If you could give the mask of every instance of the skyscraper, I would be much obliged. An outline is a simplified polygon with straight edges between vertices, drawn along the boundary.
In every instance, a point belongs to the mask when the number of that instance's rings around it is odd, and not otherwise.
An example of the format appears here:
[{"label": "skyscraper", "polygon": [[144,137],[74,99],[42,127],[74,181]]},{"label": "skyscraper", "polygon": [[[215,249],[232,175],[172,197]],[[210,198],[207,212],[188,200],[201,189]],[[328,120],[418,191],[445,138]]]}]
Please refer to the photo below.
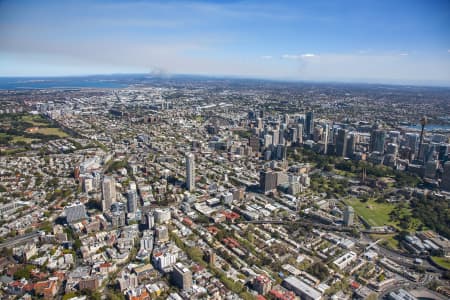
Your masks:
[{"label": "skyscraper", "polygon": [[346,206],[345,210],[344,211],[343,221],[345,226],[353,226],[354,220],[354,209],[350,206]]},{"label": "skyscraper", "polygon": [[450,191],[450,161],[447,161],[444,165],[444,169],[443,173],[441,186],[443,190]]},{"label": "skyscraper", "polygon": [[354,154],[356,146],[356,141],[357,143],[358,136],[356,132],[350,132],[347,139],[346,154],[347,157],[352,158]]},{"label": "skyscraper", "polygon": [[274,190],[277,188],[277,173],[271,170],[265,170],[260,172],[260,186],[261,190],[265,193],[269,191]]},{"label": "skyscraper", "polygon": [[111,206],[115,201],[116,203],[116,191],[115,182],[114,178],[109,176],[105,176],[102,183],[102,193],[103,197],[102,204],[102,209],[104,212],[110,210]]},{"label": "skyscraper", "polygon": [[138,196],[136,190],[131,189],[127,191],[127,204],[128,212],[131,213],[136,213],[137,209],[137,204]]},{"label": "skyscraper", "polygon": [[329,130],[329,126],[330,125],[326,124],[324,126],[323,138],[324,148],[324,154],[327,154],[328,152],[328,140]]},{"label": "skyscraper", "polygon": [[306,112],[305,130],[305,134],[307,137],[307,139],[309,139],[313,132],[314,124],[314,115],[312,111],[307,113]]},{"label": "skyscraper", "polygon": [[186,188],[191,192],[193,192],[195,189],[195,158],[194,154],[190,153],[186,155]]},{"label": "skyscraper", "polygon": [[347,130],[345,129],[339,128],[341,129],[338,129],[336,141],[336,155],[342,157],[346,156],[347,140]]},{"label": "skyscraper", "polygon": [[384,148],[386,136],[386,131],[377,129],[373,131],[372,132],[370,141],[371,151],[376,151],[382,154],[384,153]]}]

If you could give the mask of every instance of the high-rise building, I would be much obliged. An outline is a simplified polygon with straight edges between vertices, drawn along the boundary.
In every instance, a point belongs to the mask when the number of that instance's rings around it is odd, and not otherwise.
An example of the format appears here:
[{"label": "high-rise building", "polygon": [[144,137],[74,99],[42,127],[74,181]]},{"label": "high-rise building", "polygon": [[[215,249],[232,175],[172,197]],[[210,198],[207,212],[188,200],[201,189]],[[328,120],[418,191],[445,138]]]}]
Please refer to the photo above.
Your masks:
[{"label": "high-rise building", "polygon": [[131,189],[127,191],[127,204],[128,212],[131,213],[136,213],[137,209],[138,202],[138,198],[137,191],[132,189]]},{"label": "high-rise building", "polygon": [[348,136],[347,141],[346,152],[346,156],[350,158],[353,158],[355,152],[356,146],[356,144],[358,137],[357,133],[353,132],[351,132]]},{"label": "high-rise building", "polygon": [[81,202],[77,202],[73,204],[65,207],[64,209],[66,217],[67,223],[71,223],[82,220],[82,219],[86,218],[86,210],[84,204],[80,203]]},{"label": "high-rise building", "polygon": [[267,135],[264,136],[264,146],[265,148],[269,147],[272,143],[273,138],[272,137],[272,136],[267,134]]},{"label": "high-rise building", "polygon": [[345,129],[339,128],[341,129],[338,129],[336,141],[336,155],[342,157],[346,156],[347,142],[347,130]]},{"label": "high-rise building", "polygon": [[272,138],[272,145],[274,145],[274,146],[278,144],[280,139],[280,132],[278,130],[274,130],[271,132]]},{"label": "high-rise building", "polygon": [[354,211],[353,207],[347,205],[344,211],[343,222],[345,226],[353,226],[354,222]]},{"label": "high-rise building", "polygon": [[398,145],[394,143],[388,143],[386,149],[386,153],[389,154],[394,155],[396,157],[398,154]]},{"label": "high-rise building", "polygon": [[443,172],[441,185],[442,189],[447,190],[445,191],[450,191],[450,161],[447,161],[444,165],[444,170]]},{"label": "high-rise building", "polygon": [[311,134],[312,136],[314,125],[314,115],[312,111],[306,113],[305,128],[305,134],[307,137],[307,139],[310,139]]},{"label": "high-rise building", "polygon": [[374,152],[374,151],[378,152],[382,154],[384,153],[384,148],[386,137],[386,131],[378,129],[374,130],[373,129],[370,140],[371,151]]},{"label": "high-rise building", "polygon": [[303,142],[304,129],[303,124],[297,124],[297,131],[298,141],[297,139],[298,144],[302,144]]},{"label": "high-rise building", "polygon": [[102,204],[102,209],[104,212],[109,210],[111,209],[111,205],[116,202],[116,189],[115,182],[114,178],[109,176],[105,176],[102,183],[102,193],[103,197]]},{"label": "high-rise building", "polygon": [[161,224],[168,223],[171,219],[171,213],[169,208],[156,208],[153,213],[154,217],[154,220],[156,224]]},{"label": "high-rise building", "polygon": [[186,155],[186,188],[191,192],[193,192],[195,189],[195,158],[194,154],[190,153]]},{"label": "high-rise building", "polygon": [[250,136],[249,139],[249,145],[252,149],[253,151],[258,152],[259,152],[260,148],[260,138],[259,140],[258,136]]},{"label": "high-rise building", "polygon": [[409,147],[414,155],[415,158],[416,156],[416,152],[418,148],[419,139],[419,135],[416,133],[407,133],[405,134],[406,146],[408,146]]},{"label": "high-rise building", "polygon": [[261,190],[265,193],[272,190],[275,190],[277,186],[277,173],[271,170],[265,170],[260,172],[260,186]]},{"label": "high-rise building", "polygon": [[328,152],[328,141],[329,137],[328,139],[329,133],[329,125],[327,124],[324,125],[323,134],[324,151],[324,154],[327,154]]},{"label": "high-rise building", "polygon": [[426,162],[425,165],[424,177],[433,179],[436,177],[436,173],[438,166],[438,161],[434,160],[430,160]]},{"label": "high-rise building", "polygon": [[176,263],[173,269],[172,275],[172,279],[175,285],[179,287],[181,289],[187,291],[185,290],[190,290],[192,287],[192,272],[185,266],[181,263]]}]

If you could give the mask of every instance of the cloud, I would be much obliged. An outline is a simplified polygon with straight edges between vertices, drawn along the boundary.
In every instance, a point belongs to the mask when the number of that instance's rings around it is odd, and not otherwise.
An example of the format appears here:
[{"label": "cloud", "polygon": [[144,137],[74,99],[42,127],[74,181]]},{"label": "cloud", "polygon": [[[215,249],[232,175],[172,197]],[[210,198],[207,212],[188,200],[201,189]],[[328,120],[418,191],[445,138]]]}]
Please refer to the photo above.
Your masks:
[{"label": "cloud", "polygon": [[282,56],[281,54],[281,59],[292,60],[297,60],[301,58],[301,56],[299,55],[287,54],[283,54]]},{"label": "cloud", "polygon": [[450,49],[446,50],[449,52],[447,53],[450,53]]},{"label": "cloud", "polygon": [[281,59],[292,60],[300,60],[315,57],[317,57],[317,55],[310,53],[307,53],[303,54],[283,54],[281,57]]},{"label": "cloud", "polygon": [[408,53],[401,53],[398,55],[403,56],[407,56],[410,54]]},{"label": "cloud", "polygon": [[273,58],[271,55],[264,55],[259,57],[264,60],[269,60]]}]

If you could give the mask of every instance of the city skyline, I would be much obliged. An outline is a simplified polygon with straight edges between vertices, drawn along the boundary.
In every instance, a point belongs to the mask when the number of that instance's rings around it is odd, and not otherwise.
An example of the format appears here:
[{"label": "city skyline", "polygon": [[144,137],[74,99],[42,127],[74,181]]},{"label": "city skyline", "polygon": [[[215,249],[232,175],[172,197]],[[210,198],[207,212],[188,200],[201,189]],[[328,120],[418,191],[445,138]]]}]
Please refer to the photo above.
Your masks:
[{"label": "city skyline", "polygon": [[101,1],[87,2],[25,1],[21,2],[3,1],[0,5],[0,76],[65,76],[122,73],[149,73],[160,76],[183,74],[303,81],[323,81],[434,85],[450,86],[450,38],[449,3],[445,1],[394,1],[315,1],[300,4],[292,1],[278,3],[250,1],[171,1],[167,2],[147,1]]}]

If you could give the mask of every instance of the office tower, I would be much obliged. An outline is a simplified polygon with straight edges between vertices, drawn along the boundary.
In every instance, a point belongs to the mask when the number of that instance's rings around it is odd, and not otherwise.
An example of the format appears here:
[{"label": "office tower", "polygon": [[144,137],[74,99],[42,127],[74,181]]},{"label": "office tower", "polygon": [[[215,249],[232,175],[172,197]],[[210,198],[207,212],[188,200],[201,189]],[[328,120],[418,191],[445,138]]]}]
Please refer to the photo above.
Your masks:
[{"label": "office tower", "polygon": [[249,139],[249,145],[255,153],[260,151],[260,139],[256,136],[250,136]]},{"label": "office tower", "polygon": [[286,134],[286,130],[284,129],[280,129],[279,134],[279,140],[278,144],[283,144],[283,146],[286,142],[287,144]]},{"label": "office tower", "polygon": [[438,159],[441,161],[445,161],[448,155],[449,151],[449,144],[443,143],[439,145],[438,155]]},{"label": "office tower", "polygon": [[388,143],[386,149],[386,153],[389,154],[394,155],[396,157],[398,153],[398,145],[394,143]]},{"label": "office tower", "polygon": [[307,113],[306,114],[305,130],[305,134],[307,137],[307,139],[310,139],[311,134],[312,136],[314,125],[314,115],[312,111]]},{"label": "office tower", "polygon": [[272,143],[272,136],[270,135],[265,135],[264,138],[264,146],[265,148],[269,147]]},{"label": "office tower", "polygon": [[442,189],[443,189],[450,192],[450,161],[447,161],[444,165],[441,185]]},{"label": "office tower", "polygon": [[301,144],[303,143],[303,138],[304,132],[303,130],[304,128],[302,124],[297,124],[297,129],[298,143]]},{"label": "office tower", "polygon": [[318,142],[322,140],[323,131],[323,127],[318,125],[319,126],[314,127],[313,132],[313,138],[314,142]]},{"label": "office tower", "polygon": [[187,291],[185,290],[190,290],[192,287],[192,272],[185,266],[181,263],[176,263],[173,270],[172,275],[172,277],[173,283],[181,289]]},{"label": "office tower", "polygon": [[411,150],[414,155],[415,158],[418,145],[419,139],[419,135],[415,133],[406,133],[405,136],[406,144]]},{"label": "office tower", "polygon": [[263,122],[262,118],[257,118],[257,127],[258,129],[262,129],[263,127]]},{"label": "office tower", "polygon": [[272,138],[272,145],[277,145],[279,142],[280,138],[280,134],[278,130],[274,130],[271,132]]},{"label": "office tower", "polygon": [[269,191],[275,190],[277,186],[277,173],[271,170],[265,170],[260,172],[260,186],[261,190],[265,193]]},{"label": "office tower", "polygon": [[102,209],[104,212],[109,210],[111,209],[111,205],[116,202],[116,184],[114,178],[109,176],[105,176],[102,183],[102,192],[103,198],[102,205]]},{"label": "office tower", "polygon": [[328,152],[328,140],[329,130],[329,126],[330,125],[326,124],[324,126],[323,138],[324,148],[324,154],[327,154]]},{"label": "office tower", "polygon": [[348,136],[347,141],[346,152],[346,156],[352,158],[355,152],[357,139],[358,137],[357,133],[353,132],[351,132]]},{"label": "office tower", "polygon": [[345,226],[353,226],[354,222],[354,209],[350,206],[346,206],[345,210],[344,211],[343,221]]},{"label": "office tower", "polygon": [[137,205],[138,199],[137,191],[131,189],[127,191],[127,204],[128,212],[131,213],[136,213],[137,209]]},{"label": "office tower", "polygon": [[290,121],[290,118],[288,114],[284,114],[284,116],[283,123],[288,125]]},{"label": "office tower", "polygon": [[342,157],[344,157],[346,154],[347,142],[347,130],[345,129],[339,128],[341,129],[338,129],[336,141],[336,155]]},{"label": "office tower", "polygon": [[370,147],[372,152],[378,152],[382,154],[384,153],[384,148],[386,136],[386,131],[378,129],[372,131],[370,142]]},{"label": "office tower", "polygon": [[83,219],[86,218],[86,210],[84,204],[80,203],[81,202],[77,202],[73,204],[65,207],[64,210],[66,216],[66,220],[69,224]]},{"label": "office tower", "polygon": [[289,140],[294,144],[296,144],[298,141],[298,129],[294,127],[293,128],[289,128]]},{"label": "office tower", "polygon": [[434,160],[430,160],[425,163],[425,172],[424,176],[427,178],[429,178],[433,179],[436,177],[436,173],[438,166],[438,161]]},{"label": "office tower", "polygon": [[186,186],[189,191],[192,192],[195,190],[195,158],[194,154],[190,153],[186,155]]}]

